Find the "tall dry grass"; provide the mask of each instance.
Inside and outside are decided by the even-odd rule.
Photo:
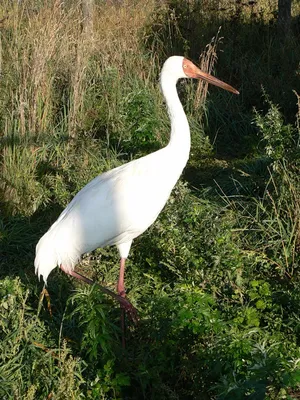
[[[141,39],[139,32],[143,28],[154,8],[154,0],[145,2],[140,1],[136,2],[124,1],[121,5],[104,2],[95,8],[94,17],[94,35],[82,30],[82,12],[79,1],[63,7],[60,1],[49,1],[42,6],[35,6],[36,2],[28,1],[8,3],[3,8],[8,10],[8,18],[3,22],[0,58],[2,74],[7,78],[1,83],[3,124],[2,134],[6,135],[16,130],[20,135],[38,135],[53,129],[61,118],[65,118],[64,122],[67,126],[69,134],[74,137],[80,125],[80,120],[85,111],[84,106],[86,93],[91,83],[90,79],[96,74],[101,75],[106,68],[117,67],[120,77],[129,71],[144,78],[152,68],[145,68],[145,61],[141,54]]]
[[[199,60],[200,69],[207,73],[211,74],[215,65],[217,61],[217,52],[218,46],[222,41],[223,37],[220,37],[221,26],[216,35],[212,38],[211,42],[207,45],[205,49],[201,54]],[[195,93],[194,105],[197,110],[199,107],[204,106],[207,96],[209,84],[203,80],[199,80],[198,83],[196,94]]]

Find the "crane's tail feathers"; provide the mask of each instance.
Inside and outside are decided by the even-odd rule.
[[[73,246],[68,246],[65,240],[59,237],[60,236],[58,232],[50,229],[45,235],[41,238],[36,247],[35,268],[35,272],[38,276],[39,280],[42,275],[45,284],[47,284],[47,279],[52,270],[58,266],[63,265],[65,273],[66,272],[73,270],[76,264],[80,258],[80,254],[75,250]]]
[[[54,257],[48,252],[44,250],[46,250],[44,247],[40,248],[37,246],[35,262],[35,272],[38,276],[39,281],[40,280],[42,275],[45,284],[47,284],[47,280],[48,276],[53,269],[57,266],[57,261],[56,257]]]

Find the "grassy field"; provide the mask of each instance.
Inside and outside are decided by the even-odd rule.
[[[153,0],[96,1],[93,32],[83,31],[80,2],[45,0],[2,1],[0,5],[0,399],[47,399],[126,399],[181,400],[296,399],[300,397],[300,194],[300,133],[299,36],[300,6],[294,2],[291,32],[284,37],[276,25],[277,0],[250,2],[205,0],[201,1]],[[126,271],[127,296],[139,310],[140,321],[136,327],[128,321],[126,350],[122,351],[119,306],[94,287],[88,287],[69,278],[57,269],[48,278],[48,295],[41,295],[43,284],[35,277],[33,265],[36,243],[80,188],[99,173],[156,150],[168,142],[170,126],[158,83],[159,71],[165,59],[172,54],[186,55],[241,91],[240,97],[215,88],[203,89],[195,82],[180,82],[178,89],[191,126],[192,148],[189,162],[167,205],[154,225],[134,242]],[[116,248],[104,248],[84,256],[78,270],[114,291],[118,275],[118,254]]]

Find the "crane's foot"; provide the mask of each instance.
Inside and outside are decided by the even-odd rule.
[[[139,322],[138,321],[138,316],[137,311],[132,305],[126,298],[126,293],[123,279],[119,280],[117,286],[118,294],[120,297],[120,302],[121,314],[120,318],[121,326],[121,332],[122,336],[121,337],[122,347],[124,351],[126,347],[126,330],[125,315],[127,314],[130,319],[135,323]]]
[[[136,323],[138,322],[138,315],[137,311],[131,303],[127,300],[126,296],[126,292],[124,284],[124,277],[121,273],[121,276],[117,284],[117,288],[118,294],[120,298],[119,301],[121,309],[121,321],[124,317],[124,311],[133,322]]]
[[[119,301],[122,312],[124,311],[130,320],[136,324],[139,320],[138,313],[137,309],[124,297],[121,295],[119,295],[119,297],[118,301]]]

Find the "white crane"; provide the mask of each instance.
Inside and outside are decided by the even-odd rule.
[[[202,71],[190,61],[180,56],[172,56],[166,60],[162,69],[160,80],[162,92],[165,98],[171,122],[171,137],[168,145],[160,150],[99,175],[81,189],[38,243],[36,247],[35,270],[40,278],[42,274],[45,284],[51,271],[57,266],[70,275],[84,280],[89,283],[94,283],[73,270],[83,254],[97,248],[116,244],[120,254],[120,270],[117,288],[118,296],[104,287],[103,290],[117,299],[122,306],[130,310],[131,305],[125,298],[124,278],[125,262],[128,256],[133,239],[142,234],[155,220],[167,201],[171,192],[188,160],[190,148],[190,133],[188,121],[177,93],[176,84],[179,78],[194,78],[201,79],[234,93],[239,94],[233,87]]]

